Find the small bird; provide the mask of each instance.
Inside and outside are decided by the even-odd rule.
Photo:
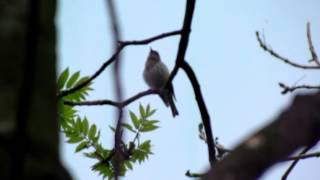
[[[175,98],[174,90],[171,82],[168,86],[169,87],[165,87],[170,75],[169,72],[168,68],[166,66],[161,60],[160,56],[158,52],[150,48],[150,51],[145,64],[145,68],[143,74],[144,79],[145,81],[151,89],[159,90],[160,92],[160,96],[164,103],[167,107],[170,106],[172,113],[173,117],[174,117],[179,114],[178,113],[174,102]]]

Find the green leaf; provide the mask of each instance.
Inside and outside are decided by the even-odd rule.
[[[90,137],[88,138],[92,140],[93,139],[94,139],[96,132],[97,129],[95,124],[93,124],[90,128],[88,136]]]
[[[135,114],[131,111],[130,110],[130,115],[132,122],[133,123],[135,128],[138,129],[140,125],[140,121]]]
[[[102,178],[108,177],[108,179],[111,179],[114,175],[113,170],[112,172],[112,168],[111,170],[110,167],[104,163],[100,162],[98,162],[92,166],[92,170],[95,171],[96,171],[100,174],[98,175],[102,175],[104,177]]]
[[[79,136],[72,136],[72,138],[71,136],[67,142],[72,144],[77,143],[83,140],[83,137]]]
[[[155,124],[159,122],[158,120],[145,120],[144,123],[144,125],[149,124]]]
[[[142,105],[140,103],[139,108],[139,109],[141,116],[141,117],[145,117],[146,114],[144,109]]]
[[[75,86],[76,86],[84,82],[85,80],[86,82],[89,78],[89,76],[84,76],[86,77],[83,77],[77,82]],[[89,85],[90,85],[90,84],[89,83]]]
[[[151,124],[147,124],[145,125],[144,125],[142,129],[139,131],[143,132],[147,132],[152,131],[158,128],[160,126],[158,126]]]
[[[148,115],[150,111],[150,105],[148,103],[146,110],[146,114]]]
[[[61,118],[60,121],[61,128],[65,130],[64,131],[71,129],[71,127],[67,121],[65,119]]]
[[[134,133],[136,133],[136,131],[134,130],[130,124],[125,123],[121,124],[124,125],[122,126]]]
[[[114,132],[117,130],[113,127],[109,125],[109,128]]]
[[[75,73],[74,73],[68,81],[66,87],[69,88],[73,86],[79,77],[80,75],[80,71],[79,71]]]
[[[152,116],[156,111],[156,109],[151,110],[148,114],[148,117]]]
[[[57,86],[58,90],[64,89],[63,88],[65,84],[67,79],[68,79],[69,73],[69,68],[66,68],[60,75],[57,82]]]
[[[127,168],[131,170],[133,169],[132,163],[130,161],[126,161],[124,162]]]
[[[84,155],[89,158],[98,159],[99,161],[100,158],[97,153],[93,152],[88,152],[90,153],[86,152],[85,151]]]
[[[75,131],[79,132],[80,134],[81,130],[81,123],[82,125],[81,120],[79,116],[76,121],[75,127]]]
[[[82,131],[86,136],[88,132],[88,130],[89,124],[87,119],[86,116],[82,122],[81,127]]]
[[[100,137],[100,132],[99,130],[96,137],[92,139],[94,143],[97,143]]]
[[[88,148],[88,142],[86,141],[84,141],[78,145],[75,150],[75,152],[78,152],[86,148]]]
[[[137,161],[136,160],[140,163],[144,161],[151,153],[152,155],[151,149],[150,151],[151,147],[151,141],[149,140],[146,141],[139,145],[138,148],[133,150],[132,159],[133,161]]]
[[[76,110],[69,106],[64,105],[61,112],[64,117],[65,118],[67,119],[75,117],[77,112]]]
[[[151,141],[149,140],[147,140],[141,144],[140,145],[138,148],[142,150],[148,154],[152,154],[151,149]]]

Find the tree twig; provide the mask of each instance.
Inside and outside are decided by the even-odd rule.
[[[316,66],[320,66],[320,63],[317,55],[314,48],[312,41],[310,29],[310,24],[308,21],[307,26],[307,36],[309,48],[312,58],[311,61],[315,62],[318,65]]]
[[[282,177],[281,180],[286,180],[288,176],[293,169],[300,159],[301,158],[296,158],[298,159],[295,159],[285,172]],[[309,146],[304,149],[304,150],[299,153],[299,156],[302,156],[303,155],[310,150],[313,146],[314,145],[310,146]]]
[[[153,37],[142,40],[123,41],[119,41],[119,44],[123,46],[134,45],[143,45],[148,44],[154,41],[164,38],[171,36],[178,35],[180,35],[182,31],[180,30],[175,30],[177,31],[173,31],[160,34]]]
[[[289,60],[289,59],[282,56],[277,53],[268,47],[267,46],[261,39],[258,30],[256,33],[257,40],[259,43],[262,49],[264,50],[274,57],[284,62],[285,63],[297,68],[306,69],[320,69],[320,66],[301,65],[301,64],[296,63],[293,61]]]
[[[309,158],[313,158],[318,157],[316,158],[320,157],[320,152],[316,152],[312,153],[306,154],[295,156],[289,157],[281,161],[287,161],[298,160],[298,159],[300,160]]]
[[[97,100],[78,102],[69,101],[65,100],[64,103],[65,105],[74,106],[90,106],[105,105],[109,105],[114,106],[118,108],[121,108],[126,106],[138,99],[145,96],[155,94],[159,94],[159,92],[158,90],[148,89],[150,90],[143,91],[125,100],[120,102],[118,101],[114,101],[106,99],[104,100]]]
[[[279,85],[282,89],[283,87],[283,91],[280,93],[285,94],[289,92],[291,93],[292,92],[299,89],[312,89],[316,90],[318,89],[319,91],[320,87],[320,86],[305,85],[291,86],[292,87],[285,85],[286,84],[280,82]]]
[[[193,178],[200,178],[205,176],[205,174],[195,173],[189,171],[191,170],[186,170],[188,171],[184,174],[188,177]]]

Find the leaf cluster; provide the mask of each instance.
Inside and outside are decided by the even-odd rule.
[[[133,164],[138,162],[139,164],[145,161],[152,154],[151,147],[151,140],[147,140],[140,142],[141,141],[140,137],[142,133],[151,132],[158,128],[159,120],[152,120],[151,117],[155,114],[156,110],[149,105],[145,107],[140,104],[139,107],[139,113],[129,112],[131,121],[130,123],[123,123],[122,126],[123,130],[133,133],[133,139],[127,143],[123,142],[121,144],[121,152],[118,153],[113,149],[104,148],[100,141],[100,136],[101,132],[98,127],[85,117],[81,117],[78,112],[74,107],[63,104],[65,100],[76,102],[80,102],[85,101],[89,93],[92,89],[90,83],[88,85],[71,94],[70,94],[59,99],[59,116],[60,128],[66,137],[67,143],[76,145],[75,149],[75,153],[82,152],[87,157],[98,161],[92,166],[92,170],[103,176],[105,178],[111,179],[114,175],[115,169],[114,171],[115,163],[120,163],[120,176],[125,176],[126,172],[133,169]],[[86,76],[82,77],[81,76],[79,71],[72,74],[71,75],[68,68],[62,72],[58,78],[57,87],[58,95],[59,92],[67,90],[76,86],[90,77]],[[116,131],[113,127],[109,126],[112,131]]]

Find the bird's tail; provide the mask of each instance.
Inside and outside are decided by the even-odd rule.
[[[175,103],[173,99],[173,96],[171,96],[167,99],[170,100],[168,102],[172,112],[173,117],[176,117],[174,116],[179,115],[178,111],[175,105]]]
[[[172,91],[166,91],[164,90],[160,95],[160,96],[164,103],[167,107],[169,106],[171,110],[173,117],[177,116],[178,115],[179,115],[178,111],[175,105],[174,99],[172,98],[174,98],[174,94],[172,93],[170,92]]]

